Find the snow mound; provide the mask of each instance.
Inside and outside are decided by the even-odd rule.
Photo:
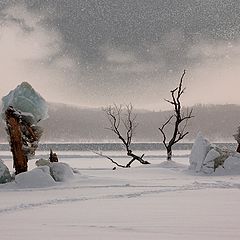
[[[60,162],[51,162],[48,160],[42,159],[40,159],[35,162],[36,166],[49,166],[50,170],[50,173],[54,180],[58,182],[63,182],[68,180],[74,177],[74,171],[68,164]]]
[[[186,168],[186,165],[179,163],[176,162],[171,160],[166,160],[168,161],[165,161],[159,164],[158,167],[164,168],[177,169],[182,169]]]
[[[35,188],[50,187],[55,185],[56,183],[50,174],[50,170],[48,166],[40,166],[42,167],[38,167],[32,170],[27,172],[21,173],[15,176],[15,182],[18,187],[23,188]]]
[[[74,174],[72,169],[68,164],[59,162],[54,162],[50,164],[50,171],[51,175],[55,180],[55,181],[59,182],[63,182],[68,180],[74,177]]]
[[[69,164],[56,162],[52,163],[47,160],[41,159],[36,162],[37,167],[27,172],[21,173],[15,176],[15,183],[18,188],[42,188],[49,187],[53,186],[57,184],[56,182],[64,182],[74,177],[74,174],[72,168],[68,165]]]
[[[240,174],[240,154],[236,152],[226,149],[221,149],[216,146],[212,144],[200,134],[198,134],[192,149],[189,160],[190,164],[189,169],[198,172],[202,172],[206,174]]]
[[[45,120],[48,116],[47,111],[48,113],[48,109],[46,101],[40,96],[40,94],[35,91],[29,83],[25,82],[24,82],[19,85],[7,95],[2,98],[2,109],[1,109],[3,118],[6,110],[9,106],[11,106],[15,109],[21,112],[21,114],[26,121],[32,123],[30,124],[35,124],[41,120]]]
[[[8,168],[1,159],[0,162],[0,184],[6,183],[11,181],[11,176],[10,172]]]

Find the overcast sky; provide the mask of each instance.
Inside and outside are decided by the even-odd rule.
[[[198,103],[233,103],[240,104],[240,85],[240,0],[226,0],[95,0],[18,0],[14,1],[0,0],[0,67],[1,71],[0,80],[0,96],[5,95],[18,84],[24,81],[28,82],[49,101],[70,103],[85,106],[103,106],[113,103],[127,103],[132,102],[135,107],[159,110],[166,108],[163,99],[168,97],[170,89],[175,87],[184,69],[188,71],[184,82],[187,88],[184,98],[184,103],[189,106]]]

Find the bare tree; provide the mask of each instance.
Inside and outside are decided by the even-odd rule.
[[[122,105],[118,106],[115,104],[107,107],[103,109],[108,119],[109,125],[107,129],[113,132],[121,141],[127,153],[127,156],[131,157],[131,160],[125,165],[118,164],[118,163],[111,158],[107,156],[100,153],[96,153],[109,159],[111,162],[120,167],[127,168],[129,168],[134,161],[138,161],[142,164],[149,164],[149,162],[144,160],[143,161],[144,153],[140,156],[136,155],[132,152],[131,145],[133,136],[138,125],[136,121],[136,114],[133,113],[133,106],[130,104],[128,105],[123,109]]]
[[[189,119],[193,118],[192,112],[192,108],[189,112],[188,108],[185,112],[182,110],[181,101],[181,97],[184,92],[186,88],[183,88],[182,84],[186,72],[185,69],[181,77],[178,87],[170,91],[171,95],[171,100],[164,99],[167,101],[167,102],[174,106],[174,111],[172,115],[164,122],[161,128],[159,128],[159,129],[163,137],[163,143],[167,151],[167,160],[171,160],[172,158],[172,147],[181,140],[189,133],[186,129]],[[172,126],[172,135],[170,140],[168,142],[166,131],[165,131],[168,126]]]

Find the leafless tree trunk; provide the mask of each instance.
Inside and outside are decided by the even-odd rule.
[[[164,99],[166,101],[174,106],[174,111],[172,115],[164,122],[161,128],[159,128],[159,129],[163,137],[163,143],[167,151],[167,160],[171,160],[172,158],[172,147],[186,136],[189,132],[185,131],[188,124],[189,119],[193,117],[192,114],[192,109],[189,111],[183,112],[182,110],[181,101],[181,97],[185,90],[182,85],[183,81],[186,72],[185,69],[181,77],[178,87],[170,91],[171,95],[171,100]],[[167,138],[167,135],[165,131],[166,127],[168,127],[169,126],[173,126],[171,139],[168,142]]]
[[[138,161],[142,164],[149,164],[149,162],[144,160],[143,161],[144,154],[141,156],[136,155],[132,152],[131,147],[132,139],[138,124],[136,121],[136,114],[133,113],[133,107],[131,104],[127,105],[125,109],[123,109],[122,106],[113,105],[103,109],[108,119],[108,121],[110,125],[107,129],[113,132],[121,141],[123,145],[126,150],[128,156],[132,158],[128,163],[127,165],[123,165],[119,164],[115,161],[109,157],[98,153],[98,155],[104,156],[108,158],[110,160],[116,165],[120,167],[129,168],[134,161]]]
[[[15,173],[16,175],[22,172],[27,171],[28,165],[27,167],[28,158],[34,155],[36,149],[38,145],[38,142],[43,132],[41,128],[37,126],[33,125],[25,120],[24,119],[24,115],[19,111],[18,111],[11,106],[9,106],[5,112],[6,129],[9,136],[9,140],[14,163]]]
[[[10,145],[13,157],[13,164],[15,169],[15,173],[16,175],[22,172],[26,172],[28,167],[27,164],[27,158],[24,153],[21,129],[20,116],[16,114],[16,111],[12,108],[8,108],[5,113],[6,117],[6,121],[7,129],[9,135]]]

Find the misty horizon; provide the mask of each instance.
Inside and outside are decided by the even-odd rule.
[[[72,142],[88,143],[95,142],[103,142],[108,143],[119,142],[115,135],[106,129],[109,123],[103,111],[99,108],[80,108],[79,106],[75,106],[64,104],[57,104],[49,103],[49,118],[41,122],[44,132],[41,142],[63,142],[61,143]],[[239,125],[240,113],[240,105],[232,105],[195,105],[193,108],[193,115],[195,116],[189,124],[188,128],[189,134],[186,138],[183,139],[183,142],[193,142],[199,132],[200,132],[212,142],[229,142],[236,143],[233,134],[236,132]],[[155,111],[134,109],[134,113],[136,113],[139,126],[136,130],[136,134],[134,135],[133,142],[157,142],[161,143],[161,136],[158,129],[164,121],[168,118],[172,111]],[[4,129],[4,124],[1,120],[0,125],[1,132],[0,141],[7,142],[7,135]],[[168,128],[167,133],[172,134],[170,133]]]
[[[53,106],[60,106],[58,107],[64,106],[67,108],[74,108],[84,110],[96,111],[94,110],[102,111],[105,107],[112,106],[115,104],[119,106],[125,107],[129,104],[133,104],[131,102],[130,103],[122,104],[123,103],[118,104],[113,102],[106,105],[98,106],[87,106],[76,104],[60,102],[55,102],[51,101],[53,102],[48,102],[48,105],[52,107]],[[188,110],[191,109],[204,107],[208,108],[209,107],[218,107],[233,106],[240,107],[240,104],[228,103],[222,104],[206,103],[195,103],[197,104],[186,106],[182,106],[183,108],[183,110],[188,109]],[[135,113],[142,112],[173,112],[174,109],[172,105],[169,104],[166,108],[162,109],[153,109],[141,108],[137,108],[133,105],[133,109]],[[163,99],[162,99],[163,102],[167,100]]]

